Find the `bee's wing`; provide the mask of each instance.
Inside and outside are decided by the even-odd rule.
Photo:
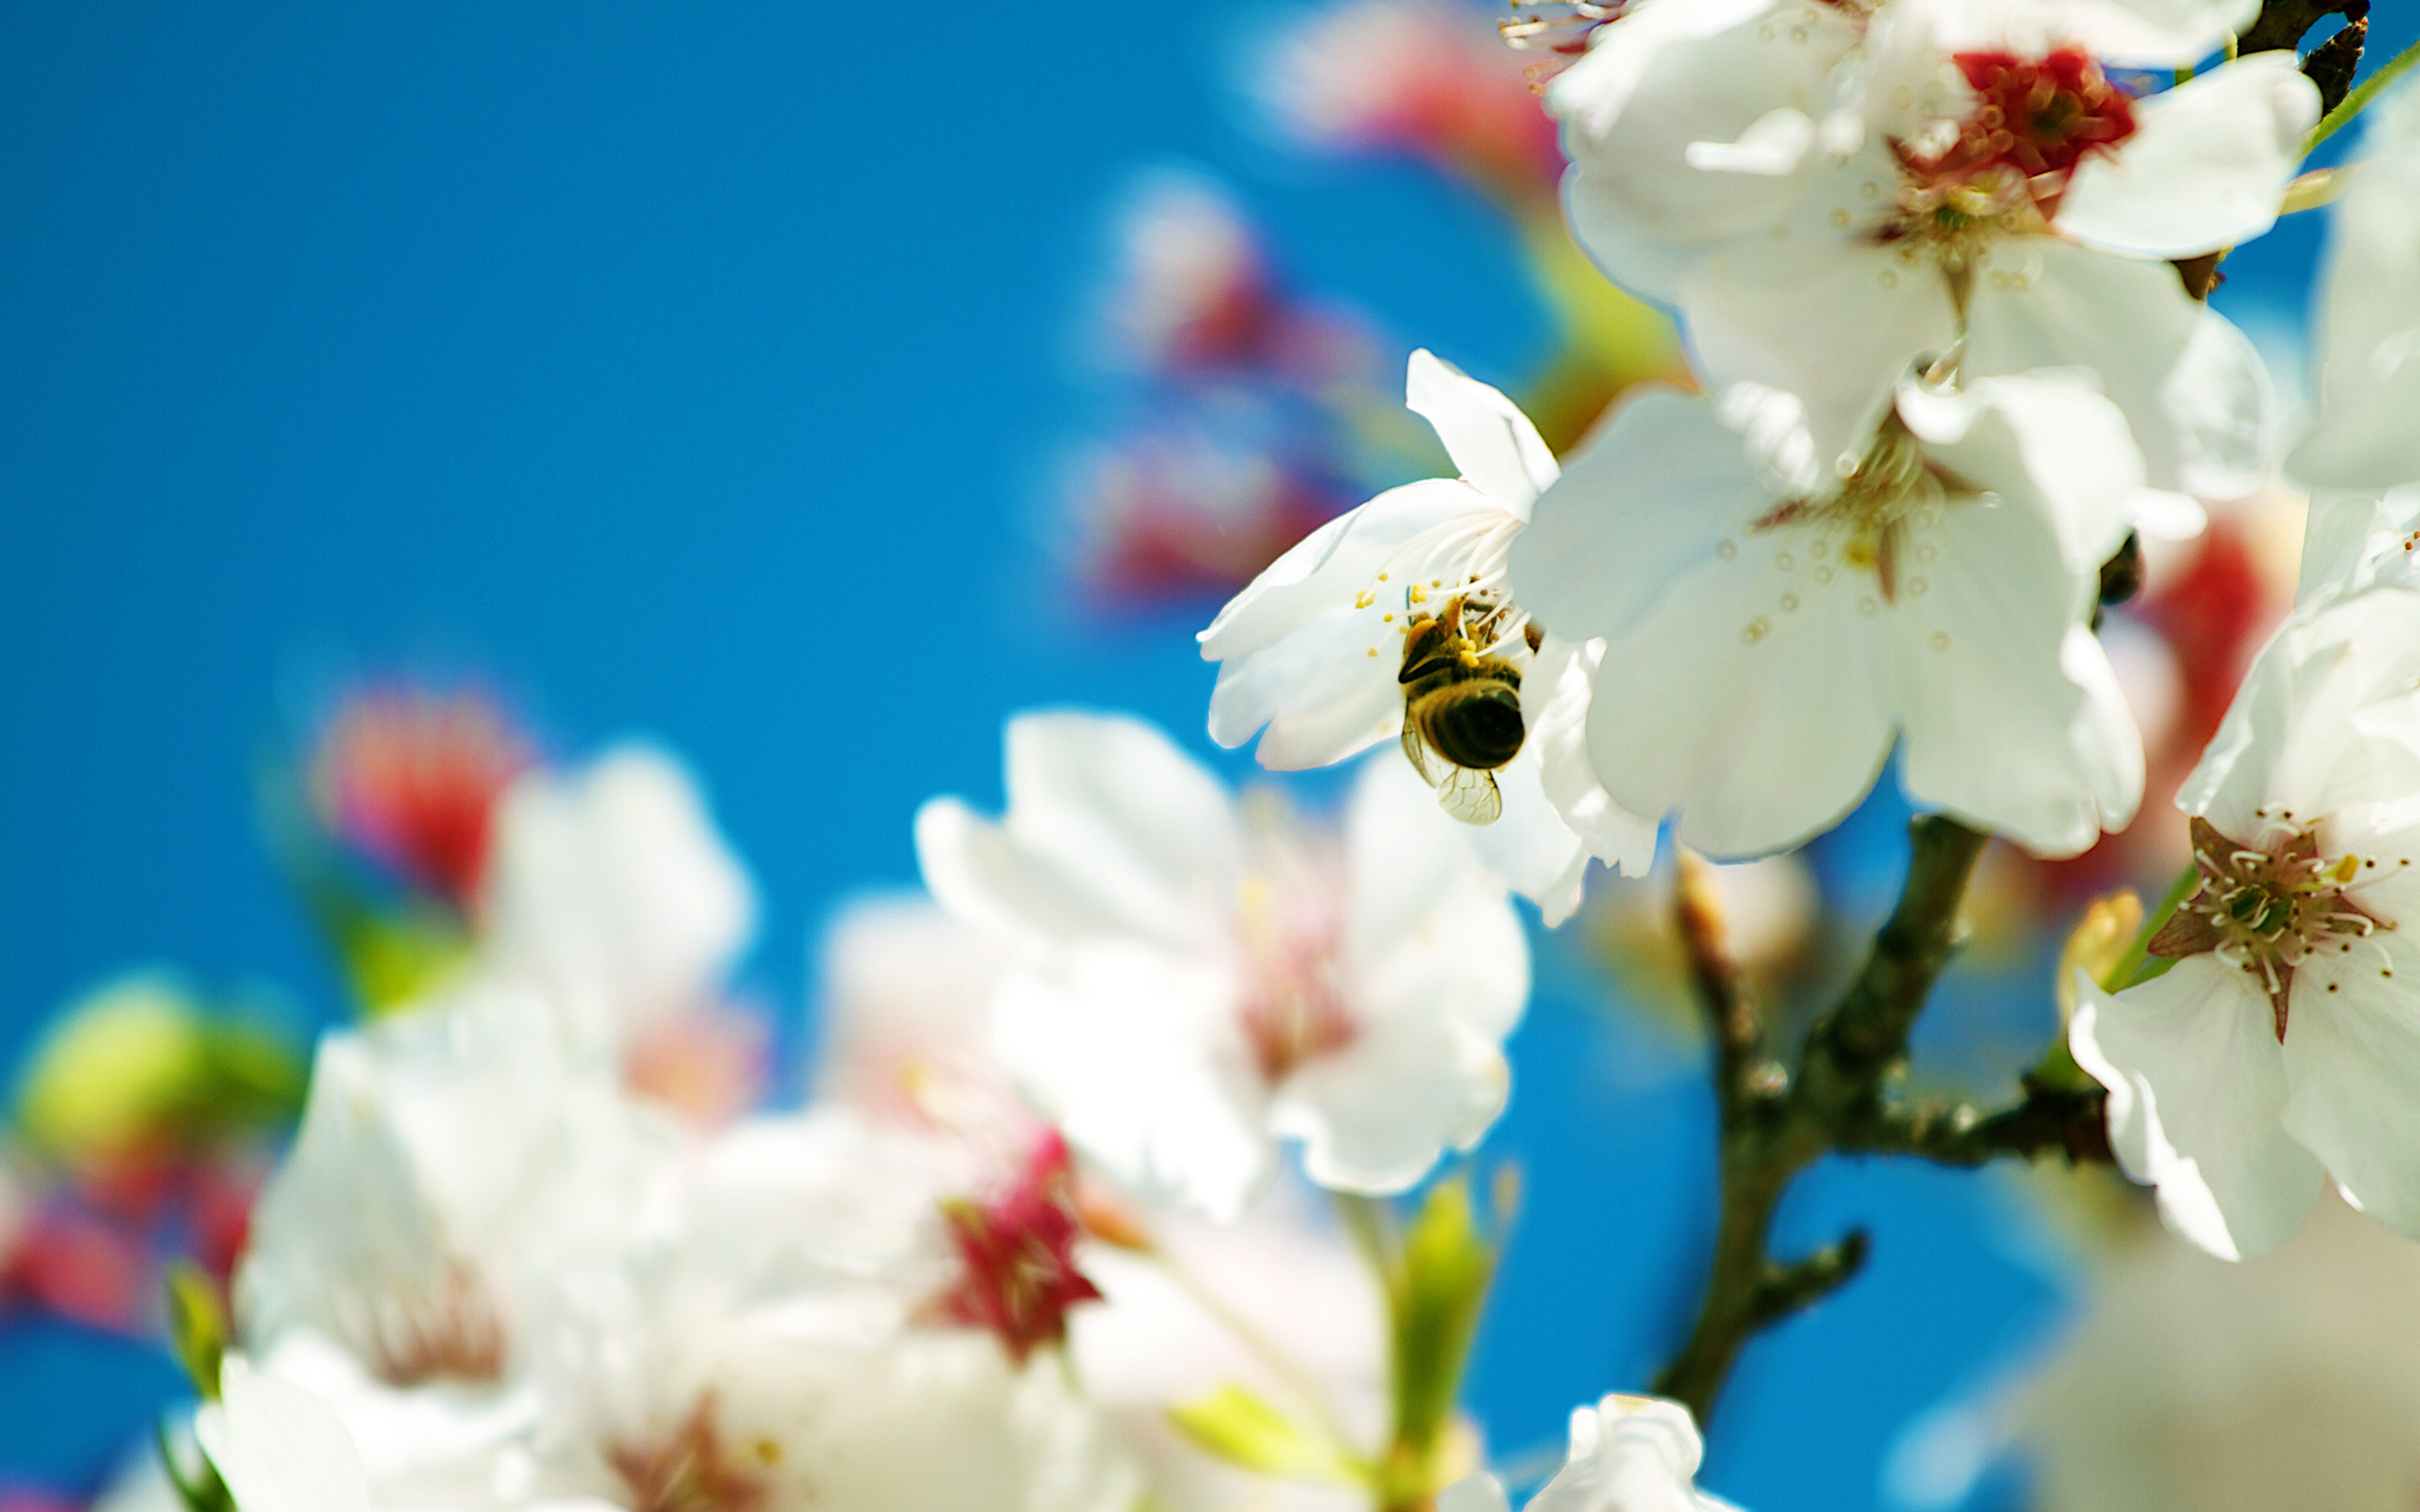
[[[1467,824],[1482,825],[1494,823],[1502,812],[1502,797],[1500,789],[1492,772],[1447,765],[1443,780],[1432,784],[1437,787],[1439,804],[1450,816]]]
[[[1403,749],[1414,769],[1427,784],[1434,788],[1450,779],[1458,769],[1433,750],[1413,721],[1407,717],[1401,734]]]

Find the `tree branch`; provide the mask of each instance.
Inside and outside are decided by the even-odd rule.
[[[1987,1115],[1966,1102],[1923,1103],[1913,1107],[1885,1106],[1840,1134],[1835,1148],[1843,1153],[1913,1156],[1953,1166],[1972,1168],[2000,1158],[2038,1159],[2047,1154],[2061,1154],[2070,1164],[2110,1163],[2114,1158],[2107,1137],[2104,1090],[2097,1086],[2077,1089],[2058,1089],[2026,1078],[2024,1098],[2010,1106]]]
[[[1809,1030],[1795,1082],[1762,1061],[1761,1036],[1724,949],[1708,877],[1685,869],[1676,901],[1694,980],[1714,1026],[1722,1196],[1707,1290],[1689,1338],[1654,1384],[1654,1391],[1686,1404],[1702,1424],[1746,1342],[1754,1334],[1820,1299],[1855,1274],[1869,1248],[1862,1231],[1796,1263],[1776,1262],[1766,1251],[1773,1217],[1792,1179],[1856,1129],[1889,1130],[1894,1140],[1909,1143],[1882,1091],[1903,1063],[1909,1033],[1957,944],[1957,916],[1968,878],[1986,837],[1943,816],[1914,822],[1909,873],[1897,906],[1876,938],[1865,964],[1835,1009]],[[1957,1137],[1971,1138],[1973,1120],[1962,1120]],[[1947,1143],[1947,1125],[1933,1137]]]

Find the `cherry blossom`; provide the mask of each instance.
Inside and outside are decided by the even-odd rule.
[[[2102,562],[2146,514],[2183,526],[2198,512],[2141,489],[2141,465],[2115,407],[2072,380],[2045,376],[1978,381],[1962,393],[1903,381],[1894,413],[1858,463],[1827,477],[1807,455],[1791,400],[1742,385],[1713,400],[1651,392],[1625,406],[1540,502],[1537,520],[1512,547],[1509,571],[1520,598],[1575,635],[1605,638],[1585,738],[1597,778],[1620,806],[1641,814],[1679,810],[1679,839],[1714,856],[1741,856],[1787,848],[1832,825],[1867,793],[1897,739],[1909,795],[2052,854],[2073,854],[2130,818],[2141,795],[2144,755],[2106,656],[2086,626]]]
[[[2288,54],[2255,54],[2140,100],[2107,78],[2102,59],[2190,61],[2225,7],[2017,6],[1992,0],[1896,0],[1866,16],[1846,6],[1647,2],[1600,30],[1590,54],[1556,81],[1550,97],[1575,165],[1566,192],[1574,231],[1617,283],[1677,305],[1714,381],[1753,380],[1800,395],[1819,458],[1859,455],[1912,357],[1954,349],[1970,378],[2071,364],[2088,367],[2128,417],[2155,484],[2220,498],[2247,494],[2266,477],[2269,395],[2265,372],[2242,334],[2195,301],[2164,260],[2218,252],[2267,230],[2317,114],[2317,93]],[[2172,29],[2140,25],[2164,10]]]
[[[2078,1061],[2107,1088],[2110,1141],[2129,1176],[2157,1187],[2161,1215],[2173,1230],[2224,1258],[2247,1258],[2270,1251],[2298,1229],[2331,1173],[2357,1205],[2407,1234],[2420,1234],[2420,1166],[2412,1157],[2420,1110],[2410,1091],[2420,1051],[2411,1006],[2420,964],[2403,946],[2400,924],[2412,914],[2420,834],[2408,801],[2420,781],[2420,591],[2384,584],[2317,603],[2287,624],[2256,662],[2227,719],[2178,803],[2192,817],[2198,886],[2149,945],[2172,968],[2113,995],[2086,982],[2069,1036]]]
[[[1405,725],[1407,634],[1421,623],[1450,623],[1469,649],[1463,659],[1502,666],[1518,687],[1518,717],[1509,734],[1516,753],[1473,778],[1499,797],[1500,817],[1477,825],[1472,843],[1497,872],[1559,923],[1576,906],[1589,856],[1637,875],[1652,861],[1654,825],[1611,804],[1567,735],[1585,720],[1590,647],[1550,635],[1506,589],[1505,553],[1528,522],[1534,501],[1558,476],[1556,462],[1532,425],[1506,396],[1420,350],[1409,360],[1407,405],[1434,426],[1461,476],[1412,484],[1382,494],[1304,538],[1232,601],[1200,636],[1204,658],[1221,663],[1209,716],[1212,738],[1230,748],[1254,739],[1262,764],[1280,770],[1329,764],[1402,733]]]
[[[1121,717],[1060,713],[1021,716],[1007,728],[1007,815],[994,823],[952,798],[931,800],[918,816],[916,836],[927,885],[943,904],[1018,943],[1026,956],[1000,990],[994,1028],[1004,1062],[1069,1139],[1123,1184],[1232,1216],[1272,1173],[1275,1138],[1300,1139],[1311,1179],[1345,1190],[1391,1193],[1411,1185],[1448,1149],[1471,1146],[1503,1108],[1510,1079],[1500,1044],[1519,1018],[1529,984],[1527,946],[1502,890],[1403,762],[1384,759],[1362,769],[1339,834],[1304,825],[1268,795],[1234,801],[1214,777],[1151,727]]]
[[[1527,1512],[1724,1512],[1730,1504],[1697,1489],[1694,1478],[1702,1458],[1702,1443],[1687,1410],[1674,1403],[1637,1396],[1607,1396],[1594,1406],[1575,1409],[1571,1417],[1569,1451],[1565,1464],[1527,1505]],[[1456,1484],[1439,1497],[1438,1512],[1510,1512],[1510,1501],[1495,1476],[1480,1475]]]

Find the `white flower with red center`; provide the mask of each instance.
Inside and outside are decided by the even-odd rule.
[[[1410,1187],[1448,1150],[1472,1146],[1502,1109],[1510,1082],[1501,1044],[1520,1017],[1528,988],[1528,947],[1503,890],[1404,763],[1386,759],[1363,768],[1339,834],[1303,825],[1272,796],[1235,803],[1217,779],[1148,725],[1117,717],[1064,713],[1018,717],[1007,728],[1007,815],[994,823],[954,799],[933,799],[917,817],[918,846],[927,885],[943,905],[1017,942],[1024,956],[1000,991],[993,1027],[1004,1063],[1073,1143],[1125,1185],[1232,1216],[1273,1171],[1276,1139],[1300,1139],[1311,1179],[1335,1188],[1382,1194]]]
[[[2400,927],[2420,910],[2420,821],[2411,811],[2420,770],[2420,591],[2386,584],[2321,602],[2289,621],[2259,656],[2203,763],[2178,800],[2192,819],[2198,886],[2150,945],[2172,967],[2112,995],[2086,984],[2069,1036],[2077,1060],[2107,1088],[2110,1141],[2129,1176],[2157,1187],[2161,1213],[2171,1228],[2224,1258],[2262,1255],[2296,1231],[2331,1174],[2358,1205],[2406,1234],[2420,1235],[2420,955]]]
[[[404,1388],[448,1381],[465,1390],[507,1385],[524,1362],[525,1324],[551,1285],[550,1266],[586,1245],[610,1242],[629,1219],[628,1198],[672,1158],[671,1132],[620,1095],[603,1074],[566,1057],[550,1007],[527,994],[486,985],[321,1042],[294,1149],[257,1203],[235,1291],[243,1335],[262,1351],[274,1351],[289,1333],[303,1331],[333,1340],[360,1363],[364,1378]]]
[[[1694,1478],[1702,1458],[1702,1442],[1686,1408],[1660,1399],[1613,1395],[1572,1413],[1566,1463],[1527,1504],[1527,1512],[1730,1512],[1730,1504],[1697,1489]],[[1438,1512],[1510,1512],[1511,1504],[1500,1482],[1483,1473],[1450,1487],[1438,1499]]]
[[[1262,764],[1285,771],[1332,764],[1404,733],[1407,710],[1432,683],[1494,721],[1467,749],[1419,736],[1441,794],[1473,823],[1472,844],[1497,872],[1558,923],[1576,907],[1590,856],[1637,875],[1652,861],[1654,825],[1612,805],[1567,738],[1586,717],[1590,647],[1539,626],[1509,592],[1503,565],[1538,497],[1558,476],[1557,463],[1531,424],[1507,397],[1420,350],[1410,358],[1406,404],[1434,426],[1461,476],[1416,483],[1386,492],[1308,535],[1225,607],[1200,637],[1204,658],[1221,664],[1210,708],[1210,734],[1224,747],[1258,740]],[[1442,675],[1422,675],[1408,654],[1417,634],[1437,642]]]
[[[2048,376],[1986,380],[1953,394],[1909,380],[1892,415],[1857,465],[1827,476],[1807,458],[1792,400],[1742,386],[1714,400],[1652,392],[1625,405],[1540,503],[1537,520],[1512,548],[1512,581],[1522,601],[1575,635],[1606,638],[1585,737],[1598,779],[1621,806],[1642,814],[1678,810],[1677,837],[1707,854],[1739,857],[1786,848],[1826,829],[1864,797],[1897,740],[1908,794],[2052,856],[2076,853],[2133,816],[2145,779],[2141,746],[2108,659],[2087,626],[2102,563],[2146,514],[2193,514],[2140,488],[2141,464],[2116,408],[2074,380]]]
[[[1567,193],[1575,234],[1617,282],[1676,304],[1714,381],[1751,380],[1801,395],[1819,459],[1858,455],[1911,358],[1954,349],[1967,378],[2087,366],[2128,417],[2155,484],[2213,497],[2244,495],[2265,480],[2268,387],[2257,356],[2239,332],[2192,299],[2165,260],[2216,253],[2267,230],[2317,115],[2317,94],[2289,54],[2257,54],[2148,99],[2133,100],[2104,76],[2101,61],[2121,48],[2135,62],[2198,56],[2100,23],[2119,6],[2026,8],[1965,0],[1895,0],[1866,20],[1848,8],[1810,5],[1704,8],[1653,0],[1603,29],[1591,55],[1558,80],[1551,94],[1575,165]],[[2177,37],[2202,37],[2211,8],[2188,7]]]
[[[562,1271],[545,1348],[537,1485],[607,1499],[638,1512],[721,1512],[810,1504],[911,1512],[937,1505],[1001,1512],[1126,1512],[1140,1489],[1133,1467],[1059,1362],[1022,1360],[1017,1351],[1056,1344],[1069,1305],[1091,1288],[1074,1270],[1063,1151],[1047,1148],[995,1195],[981,1194],[982,1164],[966,1146],[826,1111],[743,1121],[699,1148],[628,1244]]]
[[[2420,410],[2420,91],[2406,85],[2367,110],[2362,156],[2343,170],[2350,181],[2331,213],[2331,239],[2319,303],[2321,399],[2319,422],[2286,460],[2286,471],[2313,490],[2302,579],[2304,595],[2379,572],[2407,579],[2420,569],[2420,430],[2411,421]]]

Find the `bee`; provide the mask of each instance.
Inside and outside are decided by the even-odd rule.
[[[1492,824],[1502,812],[1502,795],[1493,773],[1517,756],[1526,735],[1519,696],[1520,669],[1500,657],[1485,656],[1462,625],[1464,600],[1454,599],[1439,616],[1416,619],[1406,628],[1399,679],[1405,700],[1402,745],[1415,770],[1438,793],[1440,806],[1455,818],[1473,825]]]

